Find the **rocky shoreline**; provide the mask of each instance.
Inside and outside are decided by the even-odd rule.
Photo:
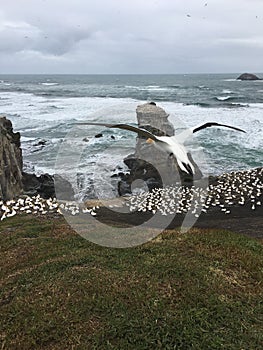
[[[183,222],[189,210],[198,210],[190,205],[181,208],[177,204],[181,201],[187,203],[187,197],[169,199],[167,195],[163,196],[168,185],[168,194],[178,191],[173,184],[177,182],[181,187],[180,191],[188,191],[188,196],[195,192],[209,190],[208,202],[203,202],[199,213],[192,212],[196,217],[194,226],[202,228],[222,228],[256,237],[263,238],[263,168],[253,169],[204,179],[196,164],[197,178],[192,186],[192,179],[179,172],[175,160],[170,161],[168,177],[171,181],[171,186],[169,190],[169,181],[163,189],[162,180],[154,168],[142,160],[150,157],[155,165],[160,156],[150,147],[145,147],[145,142],[138,138],[134,154],[129,156],[124,160],[130,169],[130,173],[121,178],[119,185],[119,192],[121,205],[130,206],[130,212],[122,213],[115,208],[114,199],[101,203],[96,199],[85,202],[81,209],[74,201],[74,192],[70,183],[58,176],[46,174],[39,176],[22,172],[23,162],[20,144],[20,133],[14,133],[11,122],[4,117],[0,117],[0,208],[1,220],[6,217],[25,212],[29,214],[50,214],[55,217],[69,207],[72,215],[84,213],[96,216],[96,220],[112,225],[137,226],[147,222],[156,214],[170,217],[166,222],[170,224],[162,228],[172,228],[179,227]],[[151,132],[155,132],[153,128],[160,130],[164,133],[173,134],[173,129],[168,120],[168,115],[155,104],[151,103],[137,107],[138,124],[146,128],[151,124]],[[148,186],[145,197],[131,196],[131,184],[141,178]],[[55,199],[55,184],[60,193],[60,197],[64,200],[62,206]],[[152,126],[151,118],[157,111],[160,118],[155,118],[157,124]],[[158,165],[158,169],[162,168],[167,170],[167,160],[164,156],[164,162]],[[157,199],[154,204],[149,204],[152,198]],[[163,226],[163,219],[156,222]]]
[[[49,220],[55,220],[63,214],[68,223],[82,223],[83,227],[90,223],[91,219],[108,226],[120,228],[137,227],[151,228],[161,230],[179,228],[194,227],[206,229],[223,229],[261,239],[263,238],[263,167],[246,171],[228,174],[224,174],[206,188],[196,187],[187,187],[183,186],[179,188],[173,186],[143,193],[137,196],[121,197],[110,200],[90,200],[84,203],[78,203],[74,201],[58,201],[54,198],[45,200],[38,195],[31,197],[25,196],[4,203],[0,200],[0,221],[18,214],[23,214],[43,216]]]

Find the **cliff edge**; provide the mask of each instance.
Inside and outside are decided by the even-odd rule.
[[[23,164],[22,155],[22,151],[20,147],[20,133],[18,132],[14,133],[11,121],[4,117],[0,117],[0,199],[5,200],[9,200],[17,196],[22,193],[23,188],[22,179],[22,168]]]

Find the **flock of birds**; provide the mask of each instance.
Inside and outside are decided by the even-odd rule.
[[[215,183],[211,184],[204,188],[195,186],[190,187],[178,186],[168,186],[128,197],[122,204],[129,207],[130,212],[152,212],[154,215],[157,211],[164,215],[168,215],[185,214],[189,212],[197,217],[203,212],[207,212],[213,208],[218,207],[218,209],[226,214],[230,214],[232,207],[242,206],[246,204],[250,205],[251,211],[262,205],[263,187],[263,168],[243,171],[234,172],[223,174],[217,178]],[[44,199],[38,196],[19,198],[16,200],[11,200],[6,202],[0,201],[0,221],[20,213],[35,214],[45,214],[50,213],[69,214],[74,216],[81,213],[96,216],[100,207],[99,205],[88,207],[82,203],[72,201],[66,202],[59,202],[56,198]]]
[[[254,210],[262,204],[263,186],[263,168],[223,174],[217,178],[216,183],[208,185],[207,187],[200,187],[194,186],[190,187],[180,186],[168,186],[163,188],[155,189],[151,192],[145,192],[135,196],[131,196],[127,201],[131,211],[136,211],[143,212],[150,211],[155,214],[158,210],[162,215],[177,214],[185,214],[189,212],[197,217],[203,212],[206,213],[213,208],[217,207],[226,214],[230,214],[233,207],[242,206],[249,203],[251,210]]]
[[[60,202],[55,198],[43,199],[39,195],[31,197],[25,196],[21,197],[16,200],[15,199],[4,202],[0,200],[0,211],[1,221],[9,217],[15,216],[17,214],[24,214],[22,213],[30,214],[43,215],[53,213],[63,214],[63,212],[68,213],[72,215],[76,215],[80,213],[88,213],[92,215],[92,216],[96,215],[94,210],[98,209],[98,205],[91,208],[84,207],[78,203],[73,201],[67,202]]]
[[[188,187],[182,186],[171,186],[144,192],[138,195],[132,195],[122,203],[127,206],[131,212],[152,212],[154,215],[157,211],[164,215],[184,214],[190,212],[197,217],[203,212],[208,212],[212,207],[217,207],[226,214],[230,214],[232,206],[242,206],[249,203],[251,207],[251,210],[255,210],[257,206],[261,206],[261,199],[263,191],[263,168],[224,174],[218,177],[215,182],[203,188],[195,186]],[[98,205],[89,207],[82,203],[74,202],[59,202],[56,198],[44,199],[39,196],[23,197],[17,199],[4,202],[0,200],[0,221],[19,213],[36,214],[58,213],[61,214],[68,213],[73,216],[81,213],[96,216],[100,208]],[[144,129],[125,124],[85,123],[76,123],[79,125],[96,125],[122,129],[134,132],[140,136],[146,138],[146,142],[152,143],[158,148],[175,157],[181,170],[193,176],[195,169],[189,158],[182,141],[186,138],[180,140],[175,136],[157,136]],[[228,125],[210,122],[188,130],[188,134],[194,133],[211,126],[221,126],[243,132],[244,130]]]

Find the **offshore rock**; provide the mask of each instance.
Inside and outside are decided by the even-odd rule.
[[[134,186],[144,188],[147,186],[148,190],[178,183],[179,182],[184,185],[190,185],[194,182],[192,176],[181,171],[175,158],[166,154],[152,145],[146,143],[144,138],[137,137],[135,152],[124,159],[124,163],[129,167],[130,173],[121,176],[121,180],[118,185],[118,189],[119,195],[126,195],[132,193]],[[151,102],[138,106],[136,110],[138,123],[138,126],[143,128],[158,136],[173,136],[175,131],[173,125],[169,122],[168,117],[169,116],[162,108],[158,107],[155,103]],[[195,179],[200,179],[203,175],[198,167],[193,161],[191,156],[189,153],[189,158],[193,162],[195,169]]]
[[[22,193],[23,186],[22,183],[22,168],[23,164],[22,157],[22,152],[20,146],[20,133],[18,132],[14,133],[11,121],[4,117],[0,117],[0,199],[6,201],[14,198]]]
[[[240,75],[237,79],[238,80],[262,80],[255,75],[250,73],[249,73],[244,73]]]

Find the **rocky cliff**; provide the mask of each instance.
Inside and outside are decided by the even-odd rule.
[[[14,133],[11,121],[4,117],[0,117],[0,200],[6,201],[17,197],[22,194],[30,196],[40,195],[43,198],[56,197],[56,191],[59,192],[60,198],[67,200],[72,200],[74,197],[74,192],[71,184],[60,176],[56,175],[43,174],[39,176],[33,174],[29,174],[22,171],[23,164],[22,155],[22,151],[20,147],[20,132]]]
[[[13,198],[21,194],[23,186],[22,183],[22,168],[23,164],[22,157],[22,152],[20,146],[20,135],[18,132],[14,134],[12,124],[9,120],[4,117],[0,117],[0,199],[4,200],[8,200]]]

